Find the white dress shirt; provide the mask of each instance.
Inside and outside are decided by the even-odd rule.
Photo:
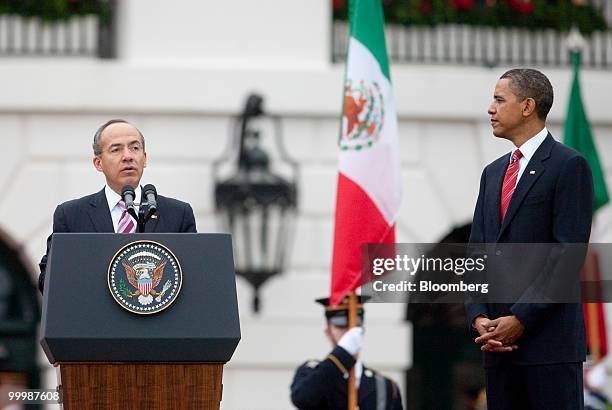
[[[114,191],[107,185],[105,185],[105,193],[114,228],[114,232],[117,232],[118,225],[122,212],[119,206],[119,203],[122,199],[121,195],[118,194]],[[142,189],[140,185],[135,188],[135,197],[134,202],[138,204],[141,202]],[[133,221],[135,226],[137,223],[133,217],[129,216]],[[138,213],[139,208],[136,204],[135,208]]]
[[[540,132],[528,140],[520,147],[516,147],[513,151],[510,156],[510,162],[512,158],[512,154],[516,149],[520,149],[520,150],[523,155],[519,161],[519,171],[517,177],[516,184],[517,184],[531,159],[536,151],[543,142],[548,135],[548,131],[545,126]]]

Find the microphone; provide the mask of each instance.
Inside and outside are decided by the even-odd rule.
[[[126,209],[130,215],[132,215],[137,221],[138,219],[136,212],[134,203],[135,197],[135,193],[134,189],[129,185],[125,185],[122,190],[121,195],[122,198],[125,203]]]
[[[157,193],[156,189],[153,184],[148,184],[143,187],[143,195],[146,199],[148,204],[148,208],[146,220],[148,220],[157,210],[157,202],[156,204]]]

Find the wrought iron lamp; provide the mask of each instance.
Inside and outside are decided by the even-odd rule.
[[[224,230],[232,234],[233,240],[236,273],[248,281],[253,288],[253,310],[257,313],[260,309],[260,288],[267,280],[284,271],[287,261],[287,256],[292,240],[297,207],[297,186],[298,168],[297,163],[289,158],[284,148],[282,137],[281,117],[264,114],[263,97],[252,93],[248,97],[242,113],[234,118],[232,130],[232,141],[226,153],[213,164],[213,175],[215,183],[215,203],[218,220],[222,222]],[[260,126],[266,122],[271,122],[278,152],[284,168],[289,170],[289,176],[283,176],[272,171],[270,157],[262,145],[260,137]],[[220,175],[228,164],[232,169],[228,178]]]

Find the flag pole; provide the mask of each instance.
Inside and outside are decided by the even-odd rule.
[[[358,409],[357,392],[356,382],[355,367],[357,366],[353,366],[350,371],[348,381],[348,410],[354,410]],[[357,326],[357,296],[355,291],[349,292],[348,309],[348,325],[349,329]]]
[[[596,303],[586,303],[586,312],[589,325],[588,328],[588,335],[590,354],[594,364],[598,364],[601,358],[600,333],[598,316]],[[584,268],[585,270],[587,283],[596,281],[594,270],[594,256],[589,248],[587,252]]]

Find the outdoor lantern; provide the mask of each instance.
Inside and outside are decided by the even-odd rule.
[[[297,193],[296,182],[298,171],[297,163],[288,158],[283,145],[280,120],[278,116],[266,115],[263,110],[263,100],[261,96],[253,94],[248,97],[243,112],[235,117],[232,125],[233,137],[226,154],[213,164],[213,175],[215,182],[215,201],[217,217],[222,224],[224,230],[232,234],[236,274],[247,280],[254,287],[253,310],[258,313],[260,306],[259,290],[268,279],[283,272],[286,266],[288,253],[292,242],[297,203]],[[262,145],[260,133],[264,125],[271,125],[276,138],[274,140],[280,161],[275,165],[285,168],[290,176],[282,176],[273,172],[269,155]],[[229,164],[230,169],[229,176],[220,175]]]

